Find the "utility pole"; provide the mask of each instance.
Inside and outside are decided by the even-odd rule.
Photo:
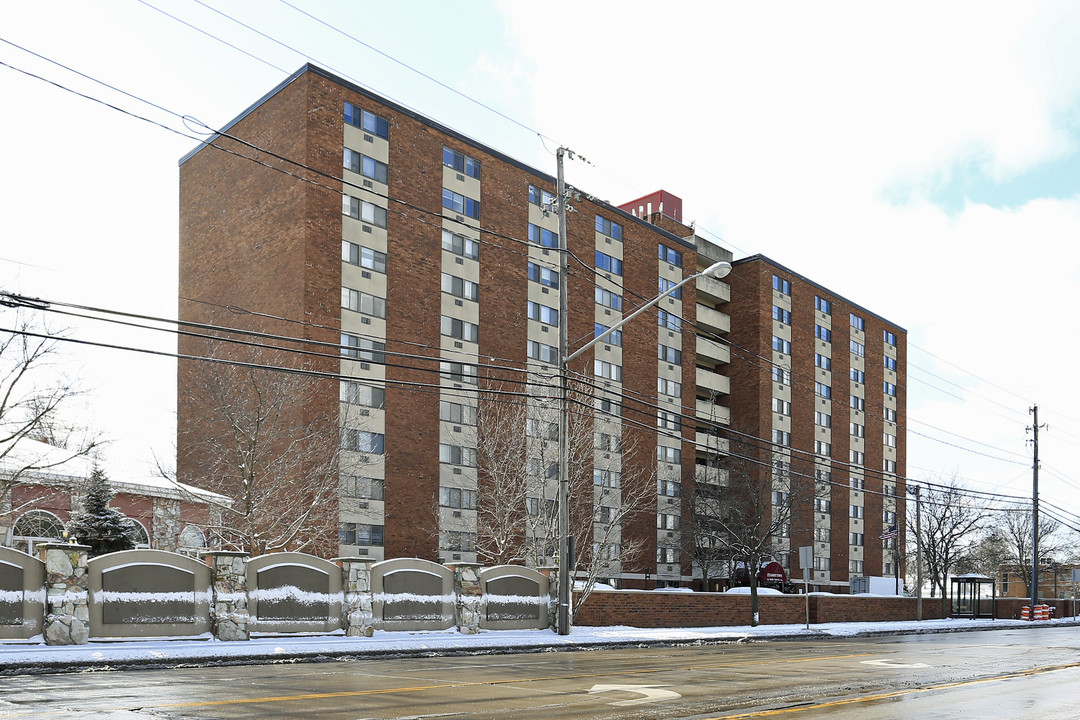
[[[1029,411],[1033,416],[1033,425],[1027,429],[1033,432],[1033,491],[1032,524],[1032,562],[1031,585],[1031,602],[1029,617],[1033,620],[1035,616],[1035,607],[1038,603],[1039,597],[1038,589],[1039,573],[1039,510],[1038,487],[1039,455],[1039,437],[1038,406],[1034,405]]]
[[[917,604],[917,619],[921,621],[923,619],[922,608],[922,587],[923,583],[922,572],[922,553],[921,520],[921,486],[915,486],[914,491],[916,502],[916,546],[917,554],[916,558],[917,566],[916,570],[917,580],[916,590]]]
[[[559,335],[558,342],[560,398],[559,442],[560,450],[558,467],[559,477],[558,507],[559,519],[559,551],[557,632],[561,635],[568,635],[571,630],[571,620],[573,547],[570,539],[569,478],[569,401],[568,364],[567,357],[569,353],[568,328],[568,256],[567,209],[568,201],[564,175],[564,157],[567,151],[563,146],[557,149],[557,178],[556,195],[558,206],[560,280],[559,285]]]

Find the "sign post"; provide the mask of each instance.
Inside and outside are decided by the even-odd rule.
[[[810,574],[813,564],[813,546],[802,546],[799,550],[800,567],[803,571],[804,581],[805,610],[806,624],[806,629],[809,630],[809,596]]]

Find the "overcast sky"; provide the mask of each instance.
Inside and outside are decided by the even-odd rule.
[[[0,65],[0,287],[40,297],[166,317],[176,317],[178,159],[195,146],[199,128],[221,126],[309,60],[552,174],[555,149],[563,143],[593,163],[568,166],[568,182],[617,204],[662,188],[684,198],[684,219],[740,257],[760,252],[909,330],[909,477],[960,476],[974,488],[1031,496],[1030,405],[1040,405],[1043,499],[1080,513],[1080,385],[1074,381],[1080,253],[1080,5],[1074,3],[870,3],[420,2],[122,0],[102,1],[0,4],[0,62],[116,106],[112,109]],[[92,389],[78,408],[114,441],[103,461],[116,479],[148,474],[153,456],[174,453],[175,361],[117,351],[67,347],[72,371]],[[175,338],[54,317],[73,337],[174,351]],[[12,43],[193,120],[188,122],[103,87],[14,47]]]

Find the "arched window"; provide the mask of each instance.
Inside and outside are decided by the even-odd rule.
[[[135,547],[139,549],[146,549],[150,548],[150,541],[149,536],[144,526],[139,521],[132,518],[127,518],[131,521],[134,531]]]
[[[32,554],[35,544],[45,542],[58,542],[63,540],[64,524],[55,514],[42,510],[31,510],[20,517],[15,523],[12,530],[14,548]]]

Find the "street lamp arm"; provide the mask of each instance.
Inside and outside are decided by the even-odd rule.
[[[703,276],[715,278],[721,278],[727,275],[731,268],[730,263],[722,261],[714,264],[702,271],[688,276],[673,286],[642,305],[586,344],[566,357],[563,361],[564,366],[596,345],[607,340],[610,335],[655,305],[678,289],[699,277]],[[564,323],[569,319],[563,319]]]

